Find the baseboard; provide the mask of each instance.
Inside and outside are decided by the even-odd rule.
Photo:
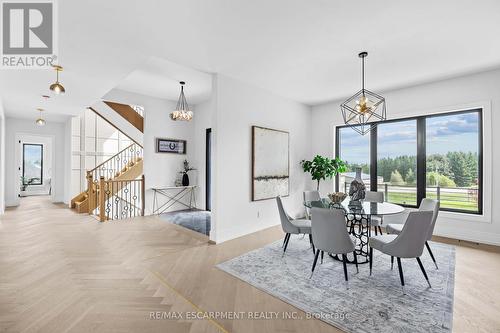
[[[468,230],[449,230],[445,228],[441,228],[435,231],[433,235],[440,236],[460,240],[468,241],[478,243],[490,245],[500,246],[500,234],[496,233],[484,232],[480,231]]]

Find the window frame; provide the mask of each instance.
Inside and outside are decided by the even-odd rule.
[[[440,211],[460,213],[476,215],[483,215],[484,206],[483,197],[484,186],[483,181],[483,168],[484,160],[483,156],[484,144],[483,119],[484,107],[475,107],[456,111],[443,112],[424,115],[396,118],[372,123],[372,129],[368,135],[370,135],[370,191],[377,191],[378,185],[376,181],[377,177],[377,171],[378,125],[382,124],[412,120],[416,120],[417,138],[417,170],[416,174],[417,184],[417,205],[403,205],[401,206],[412,208],[418,207],[423,199],[426,197],[426,166],[427,154],[426,143],[427,139],[426,134],[426,120],[429,118],[441,117],[472,113],[477,113],[478,117],[478,210],[476,211],[440,207]],[[340,157],[340,129],[353,127],[348,125],[339,125],[335,127],[335,156]],[[335,178],[335,190],[339,192],[339,174]]]
[[[23,185],[30,185],[28,186],[37,185],[43,185],[43,177],[44,169],[43,165],[44,153],[43,148],[44,150],[43,144],[25,143],[23,143],[22,154],[22,173]],[[28,146],[40,146],[41,156],[41,169],[40,182],[28,184],[24,182],[25,176],[25,147]]]

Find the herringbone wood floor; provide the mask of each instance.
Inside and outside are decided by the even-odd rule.
[[[215,264],[271,242],[283,236],[279,226],[218,245],[209,245],[205,237],[178,226],[163,222],[154,217],[138,218],[133,220],[101,223],[86,215],[79,215],[61,205],[53,205],[44,197],[22,198],[21,206],[7,211],[0,219],[0,330],[11,332],[105,332],[114,331],[137,332],[339,332],[335,328],[317,320],[220,320],[150,319],[150,312],[235,311],[299,311],[293,307],[215,268]],[[500,285],[498,277],[500,273],[500,255],[497,248],[457,243],[457,259],[454,316],[454,332],[498,332],[500,327]]]

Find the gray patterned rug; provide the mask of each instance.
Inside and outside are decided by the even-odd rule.
[[[433,288],[429,289],[415,259],[402,259],[406,288],[406,295],[402,294],[396,261],[393,270],[390,269],[390,257],[374,250],[373,274],[370,278],[368,264],[361,265],[358,275],[354,265],[348,265],[349,279],[349,290],[345,285],[342,264],[325,255],[323,264],[317,264],[313,277],[309,279],[313,260],[313,254],[307,237],[292,236],[285,256],[282,255],[282,241],[278,241],[220,264],[216,267],[302,310],[308,314],[348,332],[450,332],[452,325],[455,262],[455,250],[452,246],[431,242],[430,245],[438,262],[439,270],[435,269],[434,265],[425,249],[421,258]]]

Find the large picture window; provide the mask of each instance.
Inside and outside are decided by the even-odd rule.
[[[345,125],[336,128],[336,155],[348,163],[348,172],[339,176],[336,183],[337,191],[347,191],[355,167],[362,166],[365,183],[370,190],[385,192],[386,201],[416,208],[424,197],[439,199],[442,210],[481,214],[482,210],[482,109],[471,110],[399,119],[376,123],[373,130],[363,137]]]
[[[23,144],[23,176],[22,180],[24,185],[42,185],[43,181],[43,144]]]

